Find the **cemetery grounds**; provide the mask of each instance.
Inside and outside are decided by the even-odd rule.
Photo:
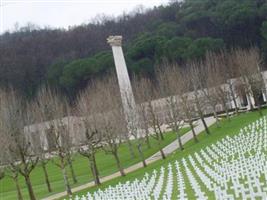
[[[259,116],[259,112],[252,112],[233,117],[230,121],[224,119],[221,123],[220,129],[213,124],[210,128],[212,135],[206,135],[204,132],[199,135],[199,143],[195,144],[192,140],[186,144],[184,151],[176,152],[165,160],[161,160],[152,164],[145,169],[141,169],[126,176],[128,177],[121,177],[105,183],[100,187],[96,187],[74,194],[72,199],[77,200],[106,199],[106,200],[131,199],[141,199],[139,200],[158,199],[168,200],[175,199],[230,199],[267,199],[267,157],[266,153],[267,147],[267,111],[265,108],[263,116]]]
[[[47,188],[45,184],[43,171],[41,166],[39,165],[34,169],[31,175],[31,179],[33,184],[33,188],[35,192],[38,199],[41,199],[45,197],[65,191],[65,188],[61,171],[51,160],[47,165],[47,169],[52,189],[53,189],[52,193],[47,193]],[[78,183],[70,186],[75,187],[92,181],[92,176],[90,171],[89,162],[87,158],[85,158],[78,154],[75,154],[73,158],[73,165],[75,173],[77,177]],[[103,150],[99,150],[96,155],[96,160],[101,177],[109,175],[114,173],[118,170],[116,166],[114,158],[111,154],[106,154]],[[15,186],[12,179],[6,176],[3,180],[0,181],[0,200],[12,200],[17,199],[17,195],[16,191]],[[129,167],[141,161],[137,155],[135,158],[131,158],[127,145],[124,142],[119,148],[119,157],[120,157],[122,166],[125,168]],[[151,148],[147,149],[146,144],[143,144],[144,154],[146,158],[150,157],[158,151],[157,141],[152,137],[150,137]],[[168,132],[163,135],[165,135],[165,139],[163,142],[162,147],[166,146],[177,139],[176,133]],[[27,189],[23,177],[19,176],[19,182],[24,199],[29,199]],[[181,130],[181,136],[190,130],[186,127]],[[134,146],[138,143],[134,140],[132,140],[133,146]],[[136,147],[134,150],[136,155],[138,154]],[[69,175],[70,183],[71,181],[70,171],[68,171]]]

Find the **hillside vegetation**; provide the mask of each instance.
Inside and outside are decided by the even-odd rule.
[[[28,97],[32,97],[40,85],[47,82],[54,87],[58,88],[70,97],[74,97],[80,89],[84,88],[90,79],[102,76],[114,67],[112,55],[110,48],[106,42],[106,38],[110,35],[124,35],[124,49],[128,67],[131,75],[140,74],[153,78],[155,66],[165,60],[181,63],[193,59],[200,59],[204,56],[206,51],[219,51],[220,49],[245,48],[256,46],[260,48],[265,58],[267,53],[267,0],[185,0],[182,2],[172,1],[167,5],[147,10],[140,8],[116,18],[104,16],[96,18],[90,23],[72,27],[67,30],[60,29],[42,28],[30,24],[13,32],[7,32],[0,36],[0,86],[11,85]]]

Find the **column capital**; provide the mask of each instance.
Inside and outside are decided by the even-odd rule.
[[[111,44],[109,45],[112,46],[121,46],[122,44],[122,36],[109,36],[107,39],[107,43]]]

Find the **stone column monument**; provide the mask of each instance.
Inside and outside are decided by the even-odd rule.
[[[130,132],[134,130],[132,129],[137,129],[138,121],[136,106],[132,89],[125,61],[122,49],[122,36],[108,36],[107,41],[110,45],[112,48],[113,55],[115,64],[118,81],[119,85],[122,102],[125,115],[128,126],[129,133]]]

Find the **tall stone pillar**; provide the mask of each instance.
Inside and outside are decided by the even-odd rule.
[[[107,41],[110,45],[112,48],[113,55],[115,64],[118,81],[119,85],[122,102],[123,107],[126,120],[128,124],[128,129],[130,132],[134,130],[132,129],[137,129],[138,121],[136,106],[132,89],[125,61],[122,49],[122,36],[108,36]]]

